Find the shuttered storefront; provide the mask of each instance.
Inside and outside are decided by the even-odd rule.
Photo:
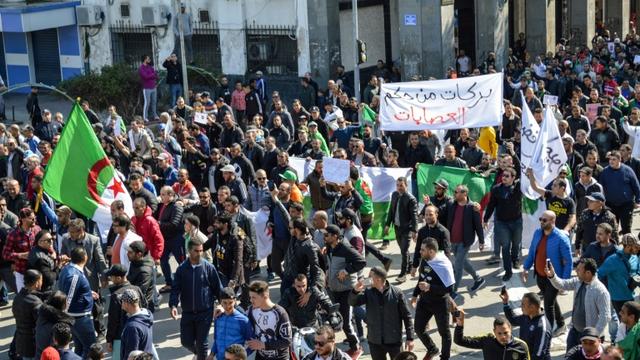
[[[61,72],[57,28],[31,32],[35,71],[36,82],[40,82],[49,85],[57,85],[61,80]]]

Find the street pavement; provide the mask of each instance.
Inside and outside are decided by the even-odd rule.
[[[503,284],[501,280],[502,272],[497,265],[489,267],[485,264],[485,259],[489,258],[490,253],[486,251],[484,253],[472,252],[470,256],[473,266],[486,281],[486,285],[473,294],[466,289],[472,285],[473,281],[469,275],[465,274],[460,290],[460,296],[457,301],[459,307],[463,308],[466,314],[465,323],[465,335],[481,335],[491,332],[493,317],[502,313],[502,304],[499,298],[499,293]],[[160,307],[155,314],[154,339],[160,359],[191,359],[192,355],[180,345],[179,321],[173,320],[170,316],[167,304],[169,294],[165,294]],[[7,351],[15,328],[10,306],[0,308],[0,359],[7,359]],[[525,287],[521,280],[517,271],[508,285],[511,296],[528,291],[538,291],[531,276]],[[453,343],[452,348],[452,359],[482,359],[481,351],[463,348]],[[399,248],[393,241],[387,251],[394,261],[390,271],[390,282],[395,285],[400,263]],[[570,292],[559,297],[560,306],[568,325],[570,321],[573,294]],[[552,340],[553,359],[562,359],[565,351],[565,337]],[[409,299],[417,280],[409,278],[407,282],[399,285]],[[436,343],[440,348],[440,338],[433,318],[430,322],[430,333]],[[271,297],[276,303],[279,298],[279,280],[271,282]],[[416,338],[414,351],[422,358],[425,353],[425,346]],[[375,258],[368,256],[368,266],[381,265]],[[363,344],[365,351],[361,359],[370,359],[368,348],[365,340]],[[635,215],[634,220],[633,232],[637,233],[640,227],[640,223]],[[265,265],[263,260],[261,275],[266,278]],[[343,333],[338,333],[338,343],[344,339]],[[339,343],[339,347],[346,349],[346,345]],[[381,241],[373,241],[376,246],[380,245]],[[514,328],[514,335],[518,335],[518,330]],[[103,294],[109,293],[106,289]]]

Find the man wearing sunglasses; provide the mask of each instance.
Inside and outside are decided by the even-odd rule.
[[[558,324],[552,336],[558,336],[566,332],[566,328],[562,313],[556,299],[558,295],[558,291],[551,283],[545,271],[548,262],[550,262],[555,270],[555,275],[563,279],[570,279],[573,262],[572,258],[570,241],[566,234],[556,226],[556,214],[550,210],[546,210],[539,219],[541,228],[535,231],[533,237],[529,250],[528,255],[523,264],[522,279],[525,284],[528,277],[528,270],[534,267],[534,274],[537,284],[543,295],[543,300],[545,312],[551,325]]]
[[[349,356],[337,347],[335,341],[335,334],[333,330],[330,326],[324,325],[317,329],[314,338],[314,351],[304,357],[302,360],[319,360],[317,359],[326,360],[351,360],[351,357]]]

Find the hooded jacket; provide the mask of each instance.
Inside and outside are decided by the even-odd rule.
[[[136,350],[140,350],[149,353],[153,353],[153,333],[152,328],[154,320],[152,314],[146,309],[141,309],[139,312],[134,314],[127,318],[126,322],[123,329],[121,339],[121,351],[120,358],[125,359],[128,357],[129,353]]]
[[[35,327],[35,331],[36,349],[35,358],[40,359],[41,355],[45,348],[46,348],[52,344],[52,329],[55,324],[63,322],[72,327],[74,323],[74,319],[63,311],[59,310],[54,307],[47,304],[42,304],[38,311],[38,315]]]
[[[33,357],[35,353],[35,327],[37,319],[38,309],[42,305],[41,294],[37,292],[24,287],[16,296],[13,302],[12,310],[16,325],[15,338],[16,351],[24,357]]]
[[[153,275],[154,267],[154,263],[151,257],[147,254],[140,260],[135,260],[130,263],[127,279],[131,285],[135,285],[142,291],[147,303],[149,311],[153,313],[155,309],[155,305],[153,299],[154,280]]]
[[[141,216],[134,216],[131,220],[137,234],[141,237],[153,259],[159,260],[162,255],[164,247],[164,238],[158,222],[153,217],[151,208],[147,206],[143,215]]]

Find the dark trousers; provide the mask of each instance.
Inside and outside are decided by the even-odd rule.
[[[79,355],[84,359],[86,359],[90,349],[90,346],[96,342],[96,337],[95,335],[93,322],[91,316],[87,315],[86,316],[75,318],[74,324],[72,328],[72,334],[74,346],[74,352]]]
[[[99,335],[106,336],[106,329],[104,324],[102,321],[104,309],[104,299],[101,295],[98,299],[94,301],[92,311],[93,322],[95,331]]]
[[[414,325],[416,333],[418,337],[426,347],[427,351],[431,353],[436,352],[437,347],[431,338],[427,330],[427,325],[431,318],[435,317],[438,330],[442,340],[442,346],[440,359],[448,360],[450,356],[452,337],[448,321],[448,309],[447,298],[438,298],[422,296],[419,301],[416,308]]]
[[[409,245],[410,247],[411,240],[409,236],[409,231],[400,230],[396,225],[395,230],[396,237],[401,253],[401,265],[399,277],[411,272],[411,266],[412,264],[410,260]]]
[[[275,241],[274,239],[272,247],[270,267],[272,271],[276,273],[282,279],[282,263],[288,247],[288,242],[284,241]]]
[[[402,344],[401,343],[397,344],[379,344],[369,343],[370,353],[372,360],[388,360],[387,354],[389,355],[391,360],[392,360],[401,352],[401,348]]]
[[[633,213],[634,206],[633,201],[629,203],[620,205],[616,205],[609,203],[606,204],[614,214],[620,224],[621,228],[622,234],[626,234],[631,232],[632,217]]]
[[[371,254],[381,262],[384,263],[387,259],[387,257],[377,248],[372,244],[365,239],[364,246],[365,244],[365,255],[367,255]]]
[[[163,253],[161,257],[160,262],[162,272],[165,279],[165,284],[172,287],[172,276],[171,267],[169,261],[172,253],[179,265],[185,259],[184,248],[184,242],[180,239],[175,239],[170,241],[165,241],[165,245]]]
[[[557,301],[558,291],[551,283],[548,278],[539,276],[536,273],[536,281],[539,288],[543,293],[543,300],[545,313],[552,327],[556,323],[558,328],[565,324],[559,305]]]
[[[207,356],[209,348],[208,343],[208,334],[212,324],[213,316],[213,309],[200,312],[183,312],[180,324],[180,338],[182,346],[197,356],[197,360],[205,360]]]
[[[336,292],[332,291],[330,295],[334,304],[337,303],[339,304],[339,311],[343,319],[343,330],[346,336],[348,342],[351,349],[356,349],[358,345],[358,339],[356,335],[356,332],[353,326],[352,315],[353,314],[352,307],[349,305],[348,300],[349,294],[351,290],[343,291]]]

